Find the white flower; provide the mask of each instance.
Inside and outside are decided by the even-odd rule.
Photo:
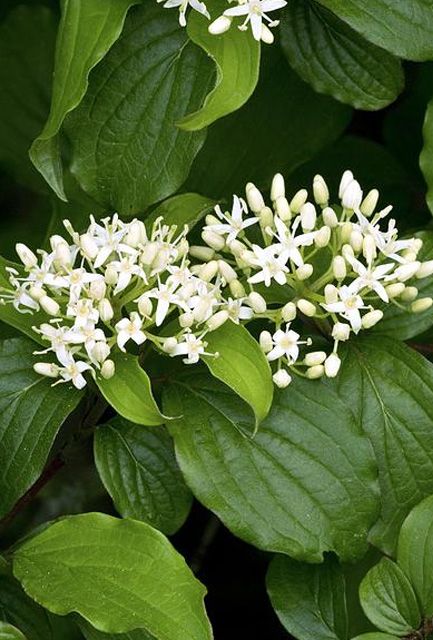
[[[258,41],[260,41],[262,34],[262,21],[266,20],[271,27],[277,25],[279,21],[272,21],[267,15],[267,13],[281,8],[287,5],[286,0],[247,0],[235,7],[226,10],[223,15],[230,17],[247,16],[244,22],[239,28],[243,30],[247,29],[248,23],[251,22],[251,26],[254,38]]]
[[[81,268],[73,269],[65,278],[65,287],[69,286],[70,296],[70,302],[72,303],[77,302],[80,297],[83,288],[88,284],[101,280],[103,281],[103,276],[99,274],[89,273],[82,266]]]
[[[86,385],[86,381],[83,375],[83,371],[92,370],[92,367],[87,363],[81,360],[75,361],[71,354],[66,354],[66,357],[59,356],[58,358],[63,367],[59,369],[59,374],[61,377],[63,382],[67,382],[72,381],[73,385],[78,389],[83,389]],[[56,382],[55,385],[59,383]]]
[[[267,359],[270,361],[286,356],[290,364],[295,363],[299,356],[299,344],[304,344],[306,341],[299,341],[300,335],[294,331],[290,329],[290,324],[287,324],[285,331],[278,329],[272,336],[273,346],[272,350],[267,355]]]
[[[202,281],[198,283],[196,295],[192,296],[188,302],[190,310],[192,311],[194,318],[197,323],[203,322],[209,319],[214,312],[214,308],[220,303],[220,298],[219,281],[213,286],[206,282]]]
[[[372,289],[385,302],[389,302],[389,297],[384,287],[381,283],[380,280],[384,279],[388,273],[392,270],[394,265],[390,263],[383,264],[376,267],[370,266],[366,267],[361,262],[354,258],[347,257],[347,259],[350,263],[353,270],[358,276],[351,284],[354,291],[359,292],[364,288]]]
[[[281,256],[286,263],[290,259],[298,268],[304,264],[302,256],[299,250],[299,247],[306,246],[311,246],[314,242],[316,232],[310,232],[296,236],[295,234],[301,221],[300,215],[294,221],[291,230],[288,227],[278,216],[275,216],[274,221],[277,230],[276,234],[272,233],[280,243],[273,246],[281,251]]]
[[[92,358],[92,352],[97,342],[106,342],[106,337],[102,329],[96,327],[91,323],[83,327],[77,328],[76,327],[64,333],[64,339],[68,342],[75,344],[84,344],[87,353],[90,358]]]
[[[180,301],[178,294],[176,294],[177,284],[173,282],[167,282],[166,284],[162,283],[159,283],[158,287],[149,292],[148,296],[157,300],[157,306],[155,316],[155,320],[156,326],[160,326],[163,322],[168,313],[171,304],[178,305]]]
[[[209,19],[210,17],[206,7],[205,3],[198,0],[166,0],[163,8],[170,8],[179,7],[179,23],[182,27],[186,27],[186,19],[185,15],[188,8],[188,6],[197,11]],[[164,2],[164,0],[158,0],[158,2]]]
[[[354,332],[358,333],[362,325],[361,315],[359,310],[367,308],[364,304],[362,298],[356,293],[356,289],[351,285],[349,286],[343,285],[338,291],[340,301],[328,304],[321,304],[328,312],[339,313],[344,318],[348,320]]]
[[[227,234],[226,242],[229,243],[236,239],[239,233],[245,229],[258,222],[258,217],[250,217],[244,220],[243,219],[243,214],[248,212],[248,210],[245,201],[235,195],[233,198],[232,214],[227,213],[223,213],[218,204],[215,208],[215,212],[220,219],[225,221],[224,223],[208,225],[205,229],[218,234],[219,235],[223,235]]]
[[[29,295],[29,288],[32,283],[25,282],[21,283],[17,278],[18,272],[12,268],[5,268],[9,273],[9,281],[15,288],[13,291],[5,290],[5,292],[1,292],[0,298],[2,301],[12,303],[13,307],[19,312],[24,313],[31,313],[39,310],[39,304]]]
[[[202,355],[206,354],[205,349],[205,344],[201,338],[191,333],[187,333],[184,337],[184,341],[177,344],[171,352],[171,356],[184,355],[188,356],[182,360],[187,364],[193,364],[198,362],[201,354]]]
[[[89,299],[81,298],[76,303],[68,305],[67,314],[69,317],[76,318],[74,323],[77,328],[84,327],[89,324],[96,324],[99,319],[99,311],[93,307],[93,301]]]
[[[226,308],[228,312],[230,318],[235,324],[239,324],[239,320],[249,320],[253,318],[254,313],[251,307],[242,305],[246,298],[233,299],[229,297],[226,304]]]
[[[283,285],[287,283],[286,274],[290,271],[286,265],[286,256],[276,255],[277,247],[272,245],[268,247],[264,248],[257,245],[253,245],[253,254],[250,259],[253,265],[262,269],[247,280],[253,284],[264,282],[265,286],[269,287],[273,278],[278,284]]]
[[[117,279],[117,283],[114,292],[115,295],[125,289],[129,284],[133,275],[137,275],[142,279],[144,283],[148,283],[143,269],[135,263],[136,255],[123,257],[120,261],[110,262],[108,266],[114,268],[118,274]]]
[[[115,327],[117,334],[117,344],[121,351],[125,352],[125,345],[129,340],[133,340],[138,346],[145,342],[146,336],[142,329],[143,322],[138,313],[132,312],[129,318],[124,318],[116,323]]]

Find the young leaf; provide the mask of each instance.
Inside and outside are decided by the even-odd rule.
[[[366,615],[376,627],[385,632],[399,636],[406,635],[419,628],[421,621],[421,616],[416,597],[411,584],[399,565],[387,558],[383,558],[379,563],[368,572],[360,586],[360,594],[361,604]]]
[[[280,621],[289,633],[299,640],[348,640],[348,622],[347,617],[344,574],[337,560],[331,556],[326,558],[323,564],[315,565],[300,563],[283,556],[275,556],[270,565],[267,576],[267,590],[273,607]]]
[[[26,640],[25,636],[15,627],[7,623],[0,622],[0,640]]]
[[[332,11],[355,30],[371,42],[383,48],[400,57],[419,61],[432,59],[433,53],[433,23],[431,19],[431,0],[379,0],[318,0],[318,2]]]
[[[222,117],[237,110],[249,99],[255,88],[259,77],[260,61],[260,43],[254,39],[251,32],[245,33],[234,28],[217,37],[208,32],[209,21],[203,16],[197,12],[193,12],[189,18],[187,32],[192,41],[203,49],[215,62],[217,69],[217,77],[215,87],[207,97],[203,106],[199,110],[184,117],[178,124],[182,129],[189,131],[200,130]],[[227,6],[225,0],[213,0],[211,8],[211,20],[222,14]]]
[[[428,103],[424,121],[423,132],[424,145],[420,157],[420,166],[424,176],[428,189],[427,198],[427,203],[431,212],[433,213],[433,100]]]
[[[372,454],[351,413],[334,393],[321,385],[296,379],[287,390],[276,394],[271,412],[253,439],[244,435],[245,431],[252,431],[252,421],[242,401],[214,379],[194,374],[189,380],[166,387],[163,400],[165,409],[173,415],[183,416],[169,424],[169,429],[174,438],[177,458],[187,483],[197,498],[218,515],[234,534],[262,549],[284,553],[305,561],[320,562],[324,551],[333,550],[344,558],[357,558],[365,551],[367,531],[376,518],[378,506]]]
[[[224,382],[238,395],[250,405],[254,412],[257,426],[267,415],[271,407],[274,389],[269,364],[257,342],[244,327],[228,321],[218,329],[207,334],[206,339],[208,345],[207,349],[212,353],[219,353],[218,357],[210,356],[204,356],[203,358],[213,376]]]
[[[90,71],[104,56],[120,35],[127,10],[139,0],[62,0],[62,15],[58,32],[50,114],[44,128],[34,142],[30,150],[30,157],[35,166],[55,192],[60,199],[67,200],[64,190],[62,162],[59,145],[59,132],[66,115],[80,103],[86,91]]]
[[[304,80],[310,83],[317,91],[331,95],[342,102],[349,104],[359,109],[378,110],[394,101],[403,88],[404,77],[400,61],[395,57],[382,49],[368,42],[330,12],[321,6],[314,0],[291,0],[286,9],[282,14],[281,27],[281,44],[290,64]]]
[[[52,387],[52,380],[36,374],[33,370],[35,344],[24,338],[15,338],[0,342],[0,517],[5,515],[38,478],[43,470],[56,435],[63,422],[78,404],[82,394],[70,385],[63,384]]]
[[[433,529],[432,525],[433,519],[433,496],[429,496],[418,504],[408,515],[401,528],[398,544],[397,561],[411,582],[419,601],[424,615],[428,617],[433,615]]]
[[[148,426],[159,425],[165,421],[165,417],[161,414],[152,394],[150,379],[145,371],[141,368],[137,357],[120,351],[113,351],[110,357],[115,362],[115,375],[107,380],[98,375],[96,381],[99,389],[106,400],[121,416],[134,423]]]
[[[203,605],[205,589],[194,577],[182,558],[161,533],[144,523],[131,520],[120,520],[101,513],[91,513],[67,517],[52,524],[29,540],[25,541],[15,552],[13,562],[14,574],[22,583],[27,593],[50,611],[62,615],[75,611],[91,623],[96,629],[110,633],[123,633],[142,627],[158,640],[210,640],[212,633]]]
[[[394,551],[402,522],[412,507],[427,495],[433,493],[433,441],[431,435],[431,427],[433,419],[433,365],[424,358],[404,345],[384,336],[361,338],[349,345],[339,377],[330,386],[335,389],[350,408],[370,440],[376,457],[382,498],[382,513],[369,534],[373,543],[389,554]]]
[[[196,108],[203,102],[212,75],[210,71],[211,62],[202,51],[188,40],[186,33],[173,19],[173,14],[155,2],[145,2],[130,12],[121,36],[103,61],[92,73],[88,91],[80,106],[68,118],[65,125],[73,147],[72,170],[82,187],[100,203],[123,214],[131,215],[174,193],[187,177],[192,161],[204,142],[206,132],[191,133],[180,131],[176,123],[186,112]]]
[[[195,193],[186,193],[174,196],[166,200],[153,210],[151,214],[147,216],[145,221],[147,229],[151,229],[151,226],[158,217],[163,216],[165,224],[178,226],[180,232],[185,224],[191,229],[208,213],[212,210],[217,203],[215,201]]]
[[[184,482],[175,458],[172,440],[164,427],[146,428],[128,422],[120,418],[116,418],[97,428],[95,435],[94,448],[96,465],[100,476],[107,490],[112,497],[117,510],[122,516],[144,521],[167,534],[172,534],[179,529],[188,515],[191,505],[192,497]]]

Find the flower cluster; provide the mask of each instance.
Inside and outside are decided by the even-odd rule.
[[[270,28],[277,26],[280,21],[269,18],[268,13],[282,8],[287,5],[287,0],[226,0],[230,3],[234,3],[236,5],[227,9],[209,25],[209,32],[214,35],[219,35],[227,31],[231,26],[234,19],[240,18],[244,21],[237,27],[241,30],[247,30],[249,24],[255,40],[264,42],[269,44],[274,41],[274,36]],[[179,22],[182,26],[186,26],[186,10],[190,7],[210,19],[210,15],[205,2],[198,0],[156,0],[159,2],[164,2],[164,7],[169,8],[177,7],[179,10]]]
[[[11,289],[0,289],[0,302],[13,304],[17,311],[27,313],[43,310],[51,319],[33,328],[48,345],[39,355],[54,352],[57,363],[37,362],[34,367],[37,373],[59,379],[55,382],[70,381],[78,388],[86,386],[85,371],[110,379],[116,368],[110,356],[113,347],[124,351],[129,340],[141,346],[145,341],[170,356],[182,356],[186,364],[196,363],[206,352],[205,333],[219,327],[228,319],[237,323],[242,319],[252,317],[253,310],[240,299],[231,297],[229,284],[236,279],[236,272],[222,260],[211,261],[202,266],[191,267],[188,255],[187,227],[180,232],[164,224],[161,218],[154,223],[150,235],[140,220],[124,223],[115,215],[98,223],[92,218],[87,231],[81,235],[75,231],[69,221],[64,221],[70,240],[58,235],[50,237],[51,251],[38,250],[39,256],[23,244],[17,244],[16,250],[24,266],[24,275],[12,268],[8,268]],[[169,322],[172,329],[160,336],[162,325]],[[200,254],[208,260],[215,251],[207,249]]]
[[[284,178],[278,173],[273,179],[271,191],[272,208],[267,206],[260,191],[251,183],[246,186],[246,201],[235,196],[232,212],[224,212],[217,206],[214,215],[208,215],[202,234],[203,242],[218,253],[212,260],[224,259],[239,274],[235,295],[246,296],[257,317],[273,324],[273,330],[264,329],[260,336],[261,347],[274,367],[274,383],[283,388],[292,381],[289,371],[312,379],[324,376],[335,377],[340,369],[338,346],[352,335],[374,326],[382,319],[384,306],[391,304],[415,313],[427,310],[433,303],[431,298],[418,298],[418,290],[410,281],[433,275],[433,261],[419,262],[418,255],[423,243],[419,238],[399,239],[394,218],[384,222],[391,210],[389,206],[375,213],[380,193],[374,188],[364,197],[361,187],[350,171],[346,171],[341,179],[338,205],[330,206],[328,186],[320,175],[314,177],[311,201],[305,189],[298,191],[290,201],[286,198]],[[313,340],[309,336],[301,338],[301,327],[307,325],[334,341],[331,354],[323,350],[309,350]],[[191,254],[200,255],[200,248],[192,247]]]

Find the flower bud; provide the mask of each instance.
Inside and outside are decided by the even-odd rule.
[[[402,301],[406,302],[410,302],[416,299],[419,293],[417,288],[413,286],[406,286],[400,297]]]
[[[419,238],[414,238],[413,241],[413,250],[418,254],[421,249],[422,249],[423,245],[423,241]]]
[[[107,298],[103,298],[99,303],[98,308],[100,319],[104,322],[108,322],[114,317],[114,312],[112,306],[110,302]]]
[[[372,189],[367,195],[362,202],[360,206],[360,211],[364,216],[369,217],[373,214],[377,205],[379,197],[379,191],[376,189]]]
[[[341,365],[341,360],[336,353],[331,353],[327,358],[324,364],[325,374],[328,378],[332,378],[336,377],[340,369]]]
[[[315,201],[319,205],[327,205],[329,198],[329,191],[327,185],[325,181],[321,175],[316,175],[313,180],[313,192]]]
[[[16,243],[15,248],[16,252],[20,259],[26,269],[30,269],[36,266],[38,262],[37,257],[34,252],[30,249],[23,243]]]
[[[246,249],[247,248],[245,244],[240,241],[236,239],[232,241],[231,241],[228,246],[230,250],[234,256],[240,256]]]
[[[309,379],[317,379],[323,376],[325,372],[325,369],[323,365],[316,365],[311,367],[306,370],[306,374]]]
[[[72,258],[70,249],[68,244],[62,239],[62,242],[58,242],[56,246],[54,251],[55,255],[54,257],[56,264],[65,267],[70,266],[72,262]]]
[[[354,177],[352,172],[348,170],[346,170],[343,174],[340,182],[338,195],[340,199],[341,199],[345,190],[349,184],[353,181]]]
[[[96,280],[95,280],[90,283],[89,292],[91,297],[97,300],[100,300],[105,297],[107,287],[104,279],[102,277]]]
[[[337,302],[339,298],[337,286],[330,284],[327,284],[324,289],[324,293],[325,299],[326,304],[331,304]]]
[[[335,340],[342,341],[346,341],[350,338],[351,328],[349,324],[338,322],[334,324],[332,332],[332,336]]]
[[[152,315],[153,305],[151,300],[147,294],[142,294],[137,301],[137,307],[139,312],[143,317],[148,318]]]
[[[310,367],[322,364],[325,360],[327,356],[327,354],[323,351],[318,351],[314,352],[311,352],[307,354],[306,354],[304,362],[306,366]]]
[[[228,263],[223,260],[218,260],[218,268],[220,273],[222,277],[226,282],[228,284],[237,279],[237,273]]]
[[[204,246],[191,246],[189,252],[191,256],[204,262],[206,262],[213,259],[215,252],[212,248]]]
[[[152,263],[152,273],[156,273],[161,271],[165,269],[170,263],[170,249],[167,247],[161,247],[157,253]]]
[[[307,317],[314,317],[317,311],[316,306],[312,303],[305,299],[299,299],[297,302],[297,306],[300,311]]]
[[[313,272],[313,265],[309,264],[305,264],[303,265],[302,265],[296,269],[295,274],[298,280],[302,281],[306,280],[312,276]]]
[[[338,226],[338,219],[336,214],[334,211],[331,207],[327,207],[323,209],[322,213],[323,223],[327,226],[331,228],[334,228]]]
[[[273,376],[273,381],[277,387],[282,389],[285,388],[291,383],[292,379],[289,373],[284,369],[279,369]]]
[[[226,32],[230,28],[232,21],[232,17],[221,15],[209,25],[208,28],[209,33],[213,35],[220,35]]]
[[[301,207],[305,204],[308,197],[308,192],[304,189],[300,189],[294,196],[290,202],[290,208],[292,212],[296,214],[300,212]]]
[[[213,331],[217,329],[223,325],[229,318],[229,314],[227,310],[222,310],[217,312],[207,320],[206,324],[209,330]]]
[[[105,271],[105,276],[104,274],[105,281],[107,285],[116,285],[118,281],[118,273],[116,269],[113,265],[108,265]]]
[[[284,178],[281,173],[276,173],[272,181],[271,190],[270,195],[273,202],[274,202],[281,197],[285,198],[285,183]]]
[[[221,224],[221,220],[219,218],[212,214],[207,214],[205,218],[206,225],[208,226],[212,226],[218,224],[218,225]]]
[[[178,343],[176,338],[174,337],[169,337],[163,342],[162,346],[162,350],[166,353],[172,353],[175,349]]]
[[[431,307],[433,303],[433,299],[430,297],[426,297],[414,301],[411,305],[411,311],[414,313],[421,313],[427,310]]]
[[[264,228],[268,227],[273,225],[274,217],[272,210],[268,207],[266,206],[261,209],[261,210],[259,214],[259,219],[260,225]]]
[[[263,22],[262,21],[261,30],[261,40],[266,44],[272,44],[274,41],[274,36],[272,32],[267,25]]]
[[[433,273],[433,260],[428,260],[430,261],[422,262],[417,272],[416,273],[416,279],[420,279],[431,276]]]
[[[217,251],[221,250],[225,245],[225,241],[223,237],[212,231],[204,230],[201,235],[203,241],[213,249]]]
[[[109,379],[113,377],[115,373],[115,364],[112,360],[108,359],[102,364],[101,371],[100,370],[101,376],[105,379]]]
[[[295,319],[297,314],[297,310],[296,305],[292,302],[288,302],[282,307],[281,312],[282,318],[286,323],[290,322]]]
[[[256,292],[251,292],[247,298],[248,303],[251,307],[255,313],[263,313],[267,310],[267,305],[265,300],[262,295]]]
[[[388,294],[389,298],[395,298],[401,295],[405,289],[405,285],[403,283],[399,282],[399,283],[392,284],[386,287],[385,288],[387,294]]]
[[[94,360],[99,363],[103,363],[107,359],[110,354],[110,348],[107,343],[100,341],[102,342],[97,342],[93,348],[91,353]]]
[[[407,249],[403,251],[401,255],[406,261],[407,262],[414,262],[417,258],[417,252],[414,251],[410,249]]]
[[[259,338],[259,342],[260,346],[265,353],[267,353],[271,351],[273,347],[273,342],[272,337],[269,331],[262,331],[260,334]]]
[[[47,295],[43,295],[38,301],[43,310],[48,314],[52,316],[57,316],[60,311],[60,307],[58,303],[53,299]]]
[[[251,182],[246,185],[246,197],[250,210],[255,213],[259,213],[265,206],[265,203],[262,195],[258,188]]]
[[[364,329],[368,329],[372,327],[376,324],[382,319],[384,314],[381,310],[373,310],[366,313],[362,318],[362,326]]]
[[[140,261],[142,265],[148,266],[152,265],[160,249],[160,246],[158,242],[147,242],[143,248],[140,255]]]
[[[301,208],[300,212],[301,220],[301,225],[304,232],[312,231],[315,227],[317,218],[316,210],[313,204],[307,201]]]
[[[292,215],[289,203],[287,199],[283,196],[279,196],[273,205],[277,214],[283,222],[287,222],[291,220]]]
[[[37,374],[48,377],[53,378],[57,378],[59,374],[59,370],[58,366],[52,363],[42,362],[38,362],[33,365],[33,369]]]
[[[394,273],[396,278],[402,282],[404,282],[414,277],[418,270],[421,264],[418,260],[413,262],[398,266]]]
[[[245,297],[246,293],[244,287],[240,281],[236,279],[230,282],[229,287],[230,291],[234,298],[241,298]]]
[[[211,260],[211,261],[200,267],[199,273],[199,277],[203,280],[209,282],[215,277],[218,272],[218,262],[215,260]]]
[[[376,257],[377,253],[377,249],[375,240],[372,235],[368,235],[364,237],[362,251],[363,249],[363,254],[368,264],[371,264]]]
[[[189,312],[188,312],[181,314],[179,317],[179,323],[182,328],[187,328],[191,327],[194,323],[194,317],[193,313]]]
[[[47,295],[45,290],[44,290],[42,286],[31,286],[29,290],[29,294],[34,300],[39,301],[43,296]]]
[[[332,268],[334,276],[338,281],[344,280],[347,274],[346,263],[342,256],[334,256],[332,263]]]
[[[342,244],[350,242],[350,238],[352,233],[353,227],[352,223],[350,222],[345,222],[341,227],[340,232],[341,240]]]
[[[326,247],[329,243],[331,236],[331,228],[327,225],[323,226],[316,232],[314,240],[316,247],[321,248]]]
[[[362,251],[363,247],[363,242],[364,238],[361,232],[355,229],[351,232],[350,239],[349,238],[350,245],[353,249],[355,253],[359,253]]]
[[[354,257],[354,251],[351,245],[349,244],[344,244],[341,249],[341,253],[343,257],[346,261],[350,263],[351,259],[355,258]]]
[[[352,180],[347,186],[343,193],[342,198],[342,204],[345,209],[353,210],[358,209],[361,203],[363,194],[360,185],[356,180]]]
[[[85,257],[91,260],[95,259],[98,254],[99,250],[97,245],[93,237],[89,234],[84,234],[80,236],[79,244],[80,243],[81,250]]]

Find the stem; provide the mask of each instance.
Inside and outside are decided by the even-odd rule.
[[[208,550],[215,538],[220,528],[221,524],[217,517],[212,514],[209,519],[204,529],[203,534],[199,542],[199,544],[194,554],[190,563],[190,567],[194,574],[197,574],[201,569]]]

